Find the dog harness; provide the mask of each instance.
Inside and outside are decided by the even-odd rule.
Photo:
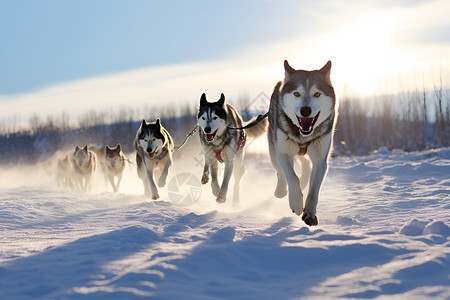
[[[303,146],[299,145],[300,149],[299,150],[298,155],[304,156],[307,152],[307,149],[308,145]],[[292,122],[292,127],[298,131],[300,131],[300,128],[293,123]],[[272,131],[274,131],[274,127],[272,123],[269,122],[269,125]]]
[[[246,136],[244,132],[242,131],[240,138],[237,144],[236,151],[237,152],[238,152],[240,148],[244,146],[246,141]],[[224,147],[218,151],[214,154],[216,154],[216,159],[221,163],[223,163],[223,158],[222,160],[221,154],[222,150],[226,147]]]

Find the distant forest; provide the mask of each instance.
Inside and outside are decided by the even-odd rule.
[[[340,99],[339,116],[334,141],[333,155],[365,155],[378,149],[401,149],[405,151],[417,151],[431,148],[448,147],[450,143],[450,105],[449,90],[438,88],[430,92],[418,91],[389,96],[380,96],[364,99],[345,97]],[[78,145],[114,145],[120,142],[125,153],[134,153],[133,142],[138,128],[143,119],[138,116],[145,116],[149,122],[161,117],[163,126],[170,132],[177,144],[181,143],[196,123],[196,103],[176,108],[170,107],[148,108],[148,113],[131,108],[123,108],[116,112],[110,110],[102,112],[91,111],[78,118],[78,125],[70,125],[69,117],[65,112],[58,116],[49,116],[44,120],[34,115],[29,121],[29,130],[10,130],[16,125],[0,122],[0,164],[31,163],[49,158],[58,151],[71,149]],[[253,99],[243,97],[231,103],[238,108],[245,121],[268,108],[269,97],[262,93]],[[193,137],[197,143],[199,137]]]

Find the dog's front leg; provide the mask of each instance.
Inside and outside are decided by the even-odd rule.
[[[113,189],[114,194],[116,192],[116,188],[114,180],[114,175],[112,174],[108,174],[107,176],[110,183]]]
[[[303,211],[303,195],[300,188],[300,183],[299,179],[296,174],[294,168],[293,157],[285,153],[277,152],[277,159],[280,166],[286,178],[288,185],[288,190],[289,204],[292,211],[297,215],[301,215]]]
[[[115,188],[115,192],[118,192],[122,178],[123,174],[121,171],[119,174],[118,172],[117,179],[117,183]]]
[[[154,180],[154,174],[153,165],[149,160],[148,158],[145,158],[144,163],[145,161],[147,175],[147,179],[151,189],[152,199],[155,200],[159,198],[158,190]]]
[[[201,184],[205,184],[208,183],[209,179],[209,166],[208,159],[205,154],[205,162],[202,176],[201,183]]]
[[[217,162],[214,157],[213,159],[209,159],[209,163],[211,176],[211,186],[213,195],[216,196],[219,194],[220,188],[218,182],[218,162]]]
[[[168,157],[166,162],[164,166],[164,168],[159,178],[158,182],[158,186],[160,187],[164,187],[166,183],[167,178],[169,169],[172,164],[172,161],[170,157]]]
[[[230,180],[233,172],[234,166],[234,161],[226,161],[225,163],[225,167],[223,179],[222,184],[220,188],[220,191],[217,196],[216,201],[218,203],[222,203],[226,202],[226,197]]]
[[[320,140],[314,144],[310,145],[311,151],[308,150],[309,155],[312,163],[312,167],[308,195],[305,202],[305,209],[302,218],[307,225],[313,226],[318,224],[318,220],[316,214],[316,209],[318,201],[318,197],[320,188],[328,168],[327,158],[331,144],[331,135],[324,139]]]

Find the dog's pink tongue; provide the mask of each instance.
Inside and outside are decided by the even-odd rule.
[[[209,140],[213,138],[213,134],[205,134],[207,139]]]
[[[155,153],[153,152],[148,152],[149,157],[152,158],[153,157]]]

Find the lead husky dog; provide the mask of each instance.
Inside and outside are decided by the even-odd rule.
[[[122,177],[123,172],[125,167],[125,157],[122,151],[121,145],[120,143],[116,145],[116,147],[112,148],[107,144],[103,149],[99,149],[99,151],[97,154],[103,172],[105,177],[105,181],[107,181],[111,184],[114,194],[118,192]],[[117,183],[115,182],[117,177]]]
[[[145,194],[148,198],[151,194],[151,198],[155,200],[159,198],[158,190],[155,181],[155,177],[158,178],[158,186],[163,187],[166,183],[169,169],[172,163],[172,154],[174,150],[174,144],[172,138],[166,129],[161,126],[160,119],[158,119],[153,123],[146,123],[145,118],[137,132],[135,140],[137,170],[138,176],[142,179],[144,186]]]
[[[260,122],[258,125],[246,130],[244,129],[232,130],[228,127],[238,128],[243,126],[243,120],[234,107],[229,104],[225,104],[225,97],[222,93],[219,101],[211,103],[207,101],[205,93],[201,95],[198,117],[197,115],[201,143],[205,154],[205,162],[202,180],[202,184],[206,184],[209,180],[209,174],[211,174],[211,182],[212,192],[218,203],[224,203],[226,200],[229,182],[232,174],[234,173],[234,189],[233,200],[235,203],[239,202],[239,184],[245,170],[243,165],[244,149],[247,137],[256,137],[264,133],[267,121]],[[219,188],[217,173],[218,168],[218,162],[225,164],[225,168],[222,184]]]
[[[75,150],[71,156],[72,173],[72,177],[74,186],[76,190],[86,191],[90,189],[94,173],[96,169],[96,165],[97,161],[95,153],[89,150],[87,144],[82,148],[76,146]]]
[[[321,70],[307,71],[293,69],[286,60],[284,63],[285,77],[283,81],[278,82],[272,95],[269,111],[269,119],[270,127],[268,131],[269,150],[272,163],[277,171],[278,182],[274,195],[279,198],[283,198],[289,191],[289,204],[292,211],[299,216],[303,213],[302,219],[309,226],[317,225],[316,208],[318,201],[319,190],[327,171],[327,162],[337,117],[337,104],[334,90],[330,78],[331,60]],[[294,168],[294,157],[298,158],[302,166],[301,179],[297,177]],[[304,207],[302,189],[306,188],[309,180],[309,188]]]

